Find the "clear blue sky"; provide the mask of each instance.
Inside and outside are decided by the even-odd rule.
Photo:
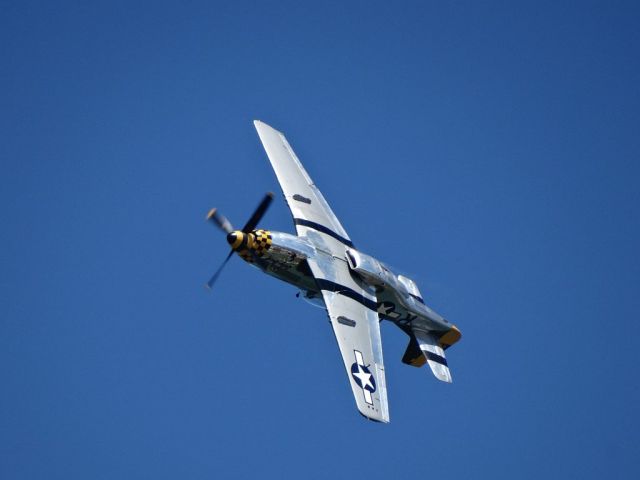
[[[0,219],[0,382],[0,477],[5,479],[220,478],[629,478],[640,478],[638,339],[640,302],[639,218],[640,140],[640,16],[636,2],[374,2],[74,2],[4,2],[0,19]],[[242,224],[266,190],[279,192],[261,226],[293,232],[289,214],[251,121],[257,117],[284,132],[359,248],[416,278],[428,303],[462,328],[463,340],[448,353],[454,384],[439,384],[427,370],[401,364],[407,338],[390,323],[382,327],[392,424],[367,423],[357,412],[325,312],[295,298],[295,291],[234,258],[213,293],[202,287],[228,250],[223,236],[204,221],[207,210],[216,205],[236,224]]]

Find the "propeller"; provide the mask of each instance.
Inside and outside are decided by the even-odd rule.
[[[253,231],[268,209],[273,199],[273,193],[267,192],[241,231],[244,233],[249,233]],[[231,243],[230,236],[234,229],[230,221],[215,208],[212,208],[206,218],[227,234],[227,241]],[[232,249],[223,262],[214,274],[205,285],[210,289],[212,288],[223,270],[225,266],[233,255],[234,250]]]
[[[214,274],[209,280],[206,285],[211,290],[213,286],[225,266],[232,256],[234,252],[235,251],[231,250],[226,258],[215,273]]]
[[[228,219],[218,212],[216,208],[210,210],[207,216],[207,219],[216,225],[227,234],[234,230],[231,224]]]
[[[255,229],[255,228],[265,213],[271,203],[273,199],[273,192],[267,192],[262,200],[248,221],[245,225],[242,230],[244,233],[248,233]]]

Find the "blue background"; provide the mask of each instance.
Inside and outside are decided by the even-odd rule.
[[[3,3],[0,24],[1,173],[0,476],[7,479],[216,478],[636,478],[640,475],[638,343],[639,278],[640,16],[634,2],[352,2],[164,2],[23,2]],[[455,383],[442,385],[427,371],[400,363],[408,339],[390,323],[382,326],[392,424],[368,423],[357,413],[335,342],[323,311],[295,298],[295,291],[234,258],[212,293],[202,287],[227,252],[224,236],[203,220],[210,207],[217,206],[237,225],[242,225],[266,190],[279,193],[261,227],[292,232],[290,216],[251,121],[257,117],[284,132],[358,247],[416,279],[428,303],[461,328],[464,339],[447,353]]]

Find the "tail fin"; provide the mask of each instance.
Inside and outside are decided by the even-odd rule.
[[[422,352],[418,343],[414,335],[410,335],[410,340],[402,360],[403,363],[416,367],[422,367],[426,363],[426,359]]]

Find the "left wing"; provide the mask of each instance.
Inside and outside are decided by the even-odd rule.
[[[357,405],[358,409],[363,416],[376,421],[389,423],[389,416],[382,348],[375,294],[359,286],[352,277],[345,261],[318,250],[316,258],[307,260],[318,286],[322,293],[328,316],[334,332]]]
[[[263,122],[256,120],[254,124],[272,166],[275,172],[293,217],[294,225],[299,236],[308,238],[319,248],[343,257],[347,247],[354,247],[348,235],[319,190],[312,181],[283,134]]]

